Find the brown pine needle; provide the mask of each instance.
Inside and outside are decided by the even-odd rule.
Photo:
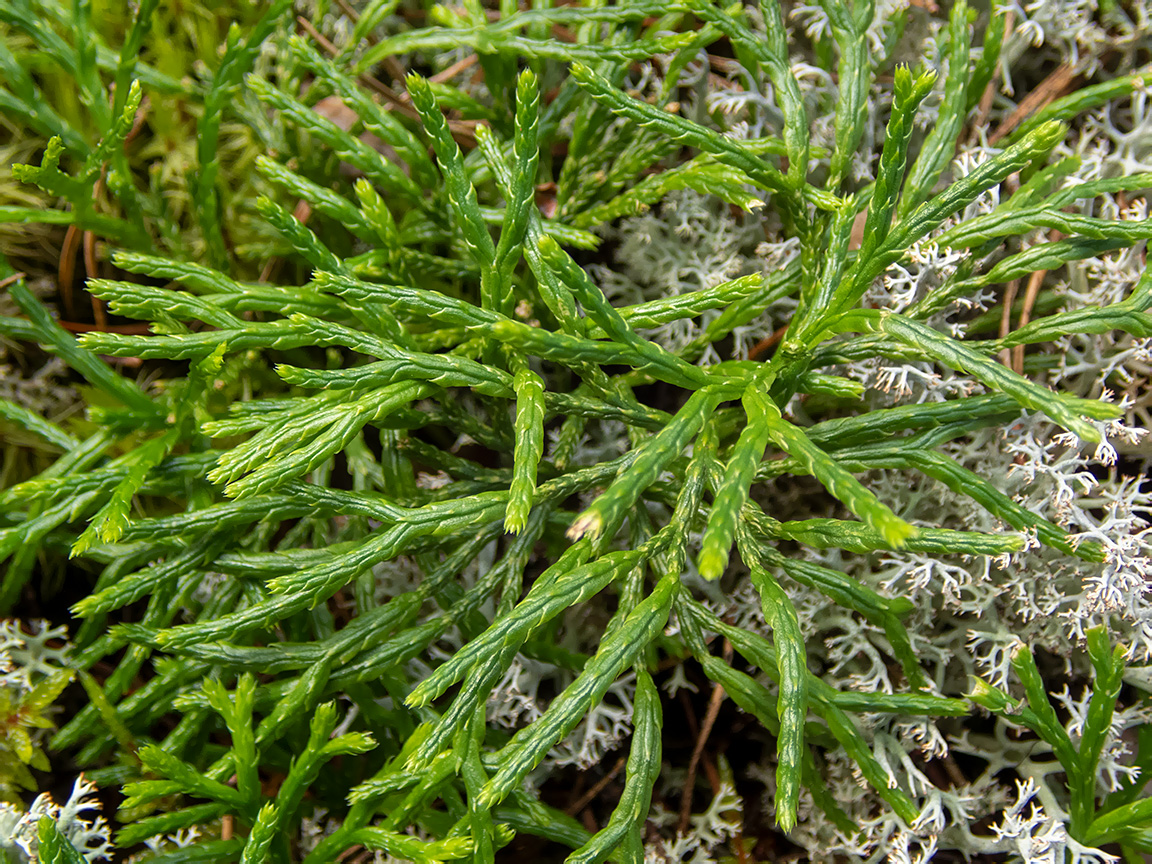
[[[461,72],[475,65],[478,61],[478,54],[471,54],[432,76],[428,80],[432,83],[440,84],[449,81]]]
[[[17,272],[1,280],[0,281],[0,290],[1,290],[27,277],[24,272]]]
[[[988,139],[990,145],[995,144],[1013,131],[1022,123],[1057,98],[1065,94],[1070,88],[1073,80],[1079,73],[1080,67],[1064,63],[1047,76],[1043,81],[1022,100],[1014,111],[1006,118],[1001,123]]]
[[[87,278],[92,279],[99,277],[95,248],[95,235],[90,231],[85,231],[83,235],[83,241],[82,245]],[[90,295],[90,299],[95,321],[98,328],[104,328],[107,324],[107,318],[103,303],[96,295]]]
[[[1024,327],[1030,321],[1030,314],[1033,308],[1043,281],[1047,271],[1040,270],[1031,274],[1025,294],[1019,321],[1018,328]],[[1012,369],[1018,374],[1023,374],[1024,345],[1017,345],[1012,350]]]
[[[75,259],[81,240],[81,234],[76,225],[72,224],[67,229],[61,249],[58,265],[57,282],[63,309],[68,318],[75,317],[72,285],[75,273]]]
[[[771,335],[761,340],[749,349],[747,359],[754,360],[774,347],[782,340],[789,326],[785,324],[772,333]]]
[[[681,798],[681,803],[677,833],[686,834],[691,816],[692,800],[692,793],[700,760],[726,694],[722,686],[715,684],[712,690],[706,715],[698,733],[696,743],[690,760]],[[729,641],[724,639],[724,655],[726,659],[731,657],[733,649]]]
[[[609,772],[595,784],[574,803],[564,810],[569,815],[576,815],[586,808],[606,786],[612,782],[626,764],[626,757],[620,757]]]
[[[1000,339],[1006,338],[1011,331],[1011,315],[1020,284],[1020,280],[1013,280],[1007,286],[1003,300],[1001,319],[998,334]],[[999,354],[999,358],[1002,364],[1010,368],[1012,367],[1011,351],[1005,347]]]

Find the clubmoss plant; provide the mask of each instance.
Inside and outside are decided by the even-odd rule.
[[[338,861],[363,851],[391,860],[492,860],[520,834],[559,843],[568,862],[706,859],[721,842],[745,859],[737,778],[721,764],[709,805],[693,783],[706,734],[668,797],[663,694],[696,676],[749,715],[773,753],[762,777],[777,827],[812,855],[926,860],[939,849],[1102,860],[1152,851],[1152,813],[1121,757],[1123,729],[1145,729],[1140,666],[1152,649],[1144,589],[1146,501],[1138,483],[1110,477],[1109,500],[1089,499],[1089,464],[1117,462],[1110,438],[1133,438],[1130,403],[1104,399],[1103,388],[1143,388],[1126,363],[1152,334],[1152,277],[1137,258],[1152,229],[1142,207],[1110,208],[1152,186],[1152,174],[1125,170],[1077,174],[1088,159],[1069,152],[1092,112],[1152,85],[1145,71],[1075,89],[956,159],[985,93],[995,93],[1011,9],[996,3],[984,21],[962,1],[949,6],[921,66],[894,63],[906,10],[830,0],[807,12],[809,43],[801,43],[778,3],[570,6],[429,8],[404,18],[392,2],[369,2],[352,27],[330,27],[326,3],[298,35],[286,0],[230,35],[202,96],[190,203],[202,242],[191,248],[169,242],[173,225],[123,160],[153,81],[135,59],[156,4],[142,4],[118,58],[79,38],[69,50],[100,141],[84,148],[58,123],[39,163],[13,174],[71,205],[65,220],[105,239],[118,277],[87,282],[112,314],[151,324],[147,334],[98,328],[76,339],[59,326],[19,274],[2,274],[22,316],[0,320],[1,331],[51,349],[92,388],[87,418],[65,429],[12,402],[3,416],[61,453],[41,475],[0,491],[0,609],[11,609],[33,583],[39,557],[70,555],[77,579],[92,575],[69,661],[90,698],[51,739],[99,784],[123,789],[117,846],[151,845],[141,860]],[[567,763],[587,768],[629,738],[618,803],[593,830],[544,800],[549,775]],[[223,124],[248,119],[265,151],[252,163],[268,193],[241,211],[222,206]],[[1032,648],[1070,649],[1085,643],[1090,684],[1062,722]],[[656,273],[634,260],[608,275],[613,254],[661,263],[694,254],[667,248],[709,223],[727,257]],[[1108,292],[1042,289],[1043,275],[1123,259]],[[987,761],[986,774],[934,781],[951,743]],[[42,858],[79,858],[49,818],[37,824]],[[10,16],[33,40],[61,44],[24,3]],[[239,260],[253,252],[285,262],[253,281]],[[674,288],[632,303],[618,297],[646,282]],[[134,357],[149,374],[133,381],[108,360]],[[1034,593],[1012,572],[1026,566],[1048,585]],[[1021,779],[1015,804],[998,773],[1011,766]],[[81,2],[68,19],[77,38],[90,32]],[[94,188],[115,190],[122,213],[107,213]],[[32,77],[14,83],[28,124]],[[725,70],[724,95],[709,92],[709,65]],[[1015,490],[1006,464],[1043,481]],[[229,246],[235,227],[267,243]],[[1008,739],[1007,724],[1025,726],[1037,740]],[[993,597],[998,580],[1022,596]]]

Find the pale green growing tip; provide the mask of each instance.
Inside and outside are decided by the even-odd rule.
[[[1030,146],[1037,151],[1037,156],[1046,153],[1054,147],[1068,135],[1068,124],[1057,120],[1049,120],[1040,124],[1026,136],[1024,140]]]
[[[563,251],[555,239],[547,235],[542,235],[537,244],[540,253],[546,257],[556,256]]]
[[[414,708],[424,707],[431,699],[426,689],[421,685],[417,685],[408,695],[404,700],[405,705]]]
[[[900,549],[904,547],[907,541],[917,535],[920,531],[915,526],[899,518],[886,520],[881,527],[881,534],[886,542],[896,549]]]
[[[124,109],[123,116],[125,122],[133,122],[142,100],[142,85],[138,79],[134,79],[131,83]]]
[[[567,538],[575,542],[586,536],[595,539],[599,536],[603,528],[603,520],[600,514],[594,511],[584,511],[572,524],[566,533]]]
[[[724,573],[728,566],[729,556],[727,551],[722,553],[715,550],[701,551],[697,561],[697,566],[700,576],[708,581],[715,581]]]

